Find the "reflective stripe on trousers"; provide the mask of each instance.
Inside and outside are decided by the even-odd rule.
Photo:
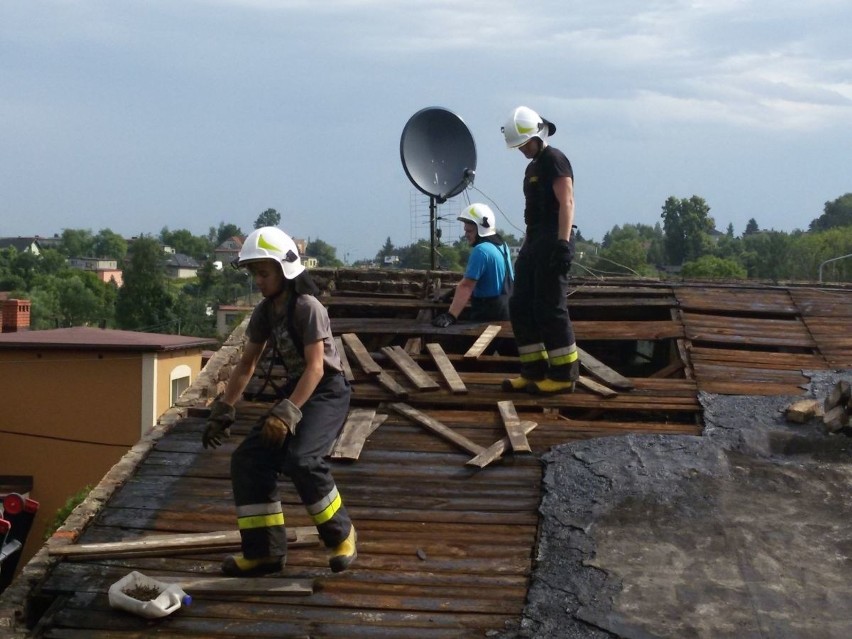
[[[278,477],[281,472],[289,477],[308,511],[325,521],[314,518],[321,538],[326,546],[336,546],[348,536],[351,523],[325,458],[348,413],[350,390],[349,385],[342,375],[335,374],[324,377],[311,397],[301,408],[303,415],[294,435],[289,436],[281,449],[269,449],[259,438],[265,416],[261,417],[246,438],[234,452],[231,459],[231,476],[244,556],[248,558],[286,555],[286,534],[283,512],[278,519],[276,511],[281,512]],[[319,504],[325,504],[321,509],[311,512]]]

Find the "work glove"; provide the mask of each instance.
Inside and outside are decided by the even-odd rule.
[[[272,408],[262,427],[260,437],[265,446],[272,448],[280,448],[284,443],[289,433],[295,435],[297,425],[303,416],[300,409],[288,399],[284,399]]]
[[[432,325],[440,328],[445,328],[457,322],[457,318],[449,312],[445,312],[435,317],[432,321]]]
[[[211,448],[215,448],[222,444],[222,439],[230,438],[230,426],[234,423],[236,415],[234,407],[220,400],[215,400],[211,406],[210,411],[205,430],[202,437],[202,441],[204,449]]]
[[[574,255],[574,246],[571,242],[564,240],[558,240],[551,253],[549,263],[550,268],[561,275],[568,275]]]

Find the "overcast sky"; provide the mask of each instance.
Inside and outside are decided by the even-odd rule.
[[[282,214],[282,228],[293,236],[325,240],[350,261],[376,255],[388,236],[397,246],[428,237],[428,197],[411,186],[400,161],[400,136],[409,118],[423,107],[441,106],[461,116],[472,134],[478,156],[474,186],[438,210],[444,214],[471,200],[496,204],[500,228],[521,235],[523,155],[506,149],[499,129],[515,106],[527,105],[558,125],[550,144],[566,152],[575,170],[576,221],[585,237],[600,240],[615,224],[657,224],[666,197],[704,197],[719,228],[740,235],[751,217],[763,229],[804,230],[828,202],[852,190],[852,4],[845,0],[669,0],[576,2],[572,0],[144,0],[101,1],[3,0],[0,4],[0,236],[49,236],[68,228],[109,229],[127,236],[186,228],[198,236],[226,221],[250,232],[259,213],[270,207]],[[459,232],[457,223],[445,225],[450,240]]]

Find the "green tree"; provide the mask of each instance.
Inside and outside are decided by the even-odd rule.
[[[791,245],[791,238],[786,233],[774,231],[765,231],[751,235],[743,236],[743,262],[750,278],[778,281],[789,278],[793,268],[788,256]]]
[[[160,239],[164,245],[172,247],[178,253],[190,256],[199,261],[203,261],[209,258],[214,248],[207,237],[199,236],[195,236],[188,230],[182,229],[171,231],[165,226],[160,233]]]
[[[336,257],[336,248],[319,239],[314,240],[309,240],[306,245],[305,250],[307,256],[316,258],[320,267],[337,267],[342,266],[342,262]]]
[[[665,240],[664,246],[669,265],[679,265],[687,261],[694,260],[709,251],[711,244],[709,234],[714,228],[715,222],[709,215],[710,208],[702,198],[694,195],[688,199],[680,199],[670,196],[665,202],[662,215]]]
[[[852,258],[834,260],[834,258],[852,254],[852,227],[835,227],[823,232],[798,233],[793,235],[788,258],[793,269],[792,278],[813,281],[819,278],[821,264],[823,281],[840,282],[852,282]]]
[[[600,250],[594,262],[596,270],[606,273],[622,275],[627,274],[634,274],[642,276],[651,275],[654,271],[647,262],[647,252],[645,242],[638,235],[632,237],[626,236],[610,242],[609,246]]]
[[[278,226],[280,223],[281,216],[274,208],[270,208],[262,212],[255,221],[254,226],[255,229],[268,226]]]
[[[759,228],[758,224],[754,218],[750,218],[747,223],[746,227],[744,231],[744,235],[752,235],[759,232]]]
[[[58,289],[61,318],[61,325],[66,326],[84,326],[93,323],[97,324],[102,313],[98,311],[102,309],[102,302],[97,293],[87,286],[81,277],[71,276],[62,279]],[[86,274],[80,270],[81,275]]]
[[[392,256],[396,253],[396,249],[389,236],[388,236],[385,243],[376,256],[376,261],[380,264],[384,263],[384,258]]]
[[[94,256],[94,237],[89,229],[64,229],[59,244],[59,249],[65,256],[81,258]]]
[[[176,320],[176,333],[184,335],[191,335],[201,337],[216,337],[216,318],[211,305],[207,303],[203,297],[194,296],[184,289],[177,297],[174,309]]]
[[[61,310],[58,290],[54,287],[46,285],[43,287],[37,287],[29,291],[27,295],[31,302],[31,311],[30,326],[32,330],[46,330],[60,327],[62,314]]]
[[[121,264],[127,253],[128,248],[127,241],[120,235],[108,229],[101,229],[94,238],[93,243],[93,255],[96,257],[114,259]]]
[[[119,289],[116,301],[116,323],[120,329],[158,332],[171,332],[175,318],[172,311],[173,300],[166,283],[164,253],[159,241],[149,236],[143,236],[135,240],[131,248],[130,260],[123,273],[123,286]]]
[[[823,231],[839,227],[852,226],[852,193],[847,193],[833,201],[825,203],[824,212],[821,216],[810,223],[809,230],[814,231]]]
[[[436,270],[459,271],[463,271],[470,253],[470,247],[466,241],[458,242],[451,244],[446,244],[436,247]]]
[[[654,266],[661,265],[665,262],[664,251],[664,240],[662,228],[659,223],[653,226],[642,224],[627,224],[622,227],[617,225],[606,233],[601,244],[601,250],[597,255],[598,262],[594,264],[595,268],[605,272],[614,272],[619,273],[634,272],[644,275],[649,275],[655,272]],[[588,251],[589,255],[595,251]]]
[[[686,278],[703,279],[744,279],[748,276],[746,269],[736,261],[717,257],[710,255],[704,255],[696,260],[684,263],[681,272],[682,277]]]
[[[725,235],[720,237],[711,254],[718,258],[731,260],[742,265],[742,261],[743,243],[741,239],[733,236],[726,233]]]
[[[220,245],[225,241],[232,237],[244,237],[244,234],[240,228],[233,224],[225,224],[224,222],[220,222],[218,229],[214,230],[211,226],[209,237],[214,248]]]
[[[397,249],[396,253],[399,257],[399,267],[404,268],[426,270],[431,269],[431,248],[429,240],[419,240],[419,241],[406,247]]]
[[[36,268],[39,273],[56,275],[70,269],[68,262],[64,255],[57,249],[50,248],[42,250],[36,262]]]
[[[19,252],[12,247],[9,249],[10,263],[10,275],[19,277],[24,283],[24,287],[27,291],[33,284],[40,272],[40,256],[28,251]]]

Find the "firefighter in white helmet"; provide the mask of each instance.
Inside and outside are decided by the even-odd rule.
[[[287,373],[286,383],[274,387],[277,401],[259,420],[231,456],[231,476],[242,552],[226,558],[221,568],[228,576],[250,576],[280,571],[286,559],[287,535],[278,486],[278,473],[288,474],[330,554],[329,563],[333,572],[345,570],[356,557],[356,533],[324,457],[340,430],[348,413],[350,390],[332,334],[327,310],[315,296],[319,292],[302,264],[294,241],[277,227],[262,227],[252,232],[243,244],[236,266],[247,268],[264,298],[253,311],[246,332],[248,340],[222,396],[213,403],[202,441],[205,448],[219,446],[235,419],[235,403],[240,399],[267,345],[272,351],[274,360],[282,363]]]
[[[525,202],[524,216],[526,227],[525,240],[515,264],[516,277],[514,290],[509,302],[512,325],[519,353],[521,367],[520,376],[503,381],[503,390],[550,394],[573,391],[579,372],[578,352],[567,306],[568,288],[568,275],[574,254],[574,178],[572,166],[564,153],[548,144],[548,140],[556,131],[556,126],[528,107],[522,106],[514,109],[501,130],[508,148],[519,149],[528,160],[523,183]]]
[[[465,238],[472,248],[463,277],[457,285],[448,311],[439,315],[432,320],[433,325],[443,328],[455,324],[470,301],[470,309],[464,318],[477,322],[509,320],[508,300],[512,290],[514,275],[508,246],[497,232],[494,213],[486,204],[474,203],[464,209],[456,219],[463,222]]]

